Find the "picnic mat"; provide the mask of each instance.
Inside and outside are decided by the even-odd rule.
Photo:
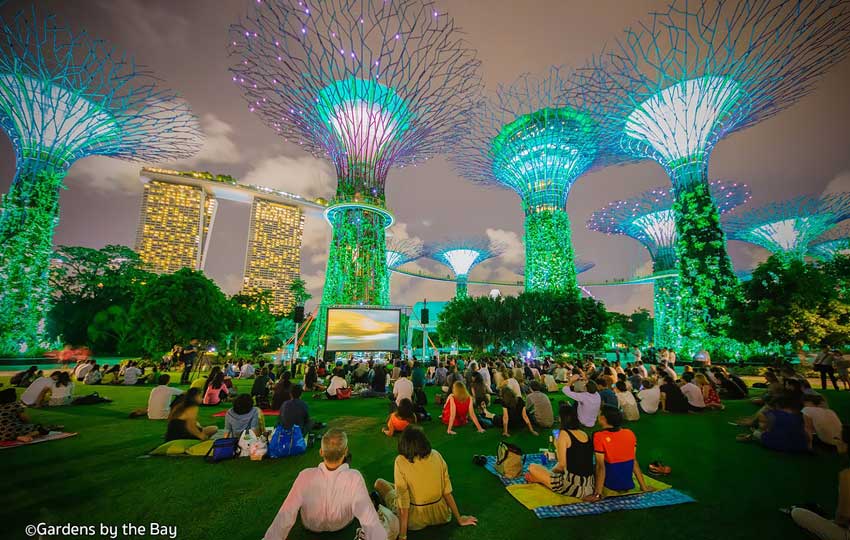
[[[280,414],[280,410],[264,409],[262,411],[263,415],[268,416],[276,416]],[[225,417],[227,412],[228,411],[220,411],[220,412],[213,414],[212,417]]]
[[[537,507],[568,505],[582,503],[581,499],[559,494],[552,491],[540,484],[533,484],[523,483],[507,486],[507,490],[521,503],[529,509],[534,511]],[[606,489],[603,492],[606,498],[636,495],[642,493],[637,485],[633,490],[625,492],[618,492]],[[645,476],[646,485],[654,488],[656,492],[670,489],[671,486],[649,477]]]
[[[697,502],[693,498],[675,489],[665,489],[667,490],[632,495],[606,498],[598,502],[587,503],[583,502],[579,503],[554,506],[542,506],[534,509],[535,514],[539,519],[592,515],[625,510],[634,510],[676,505]]]
[[[49,432],[46,436],[35,438],[31,442],[9,441],[0,441],[0,449],[5,449],[34,444],[55,440],[63,439],[75,436],[79,433],[73,432]]]

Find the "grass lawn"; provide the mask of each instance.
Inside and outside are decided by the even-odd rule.
[[[77,385],[76,395],[97,391],[115,401],[111,404],[30,411],[34,422],[60,424],[80,435],[69,439],[0,451],[2,538],[25,538],[24,526],[35,523],[92,525],[154,522],[177,527],[179,539],[257,539],[263,536],[299,470],[319,463],[318,448],[298,457],[257,463],[244,459],[208,465],[202,458],[142,457],[162,441],[166,423],[142,419],[128,420],[130,410],[145,406],[150,387],[89,387]],[[738,443],[733,439],[740,430],[727,422],[756,410],[747,402],[728,402],[726,411],[701,415],[649,415],[628,426],[637,433],[639,458],[644,468],[652,460],[662,459],[674,469],[667,482],[698,499],[696,504],[566,519],[539,520],[510,496],[495,477],[470,462],[473,454],[493,454],[501,435],[497,429],[478,435],[471,426],[459,429],[457,436],[448,436],[438,419],[424,426],[433,446],[445,456],[461,511],[479,518],[479,527],[460,528],[453,524],[410,533],[410,539],[581,539],[630,540],[667,538],[708,539],[803,538],[802,532],[776,509],[796,503],[817,502],[832,513],[835,507],[837,474],[843,462],[837,455],[792,456],[773,453],[755,445]],[[378,476],[391,480],[397,443],[379,432],[388,410],[384,399],[355,399],[341,402],[319,401],[305,395],[315,418],[348,431],[354,467],[362,472],[369,486]],[[850,392],[825,392],[826,397],[844,421],[850,421]],[[514,434],[510,439],[531,453],[546,444],[546,438],[523,433]],[[223,418],[210,418],[225,406],[202,408],[201,423],[223,425]],[[298,525],[289,537],[293,540],[319,537]],[[353,525],[341,533],[325,534],[320,538],[352,540]],[[241,391],[248,389],[248,382],[236,382]],[[440,412],[431,404],[431,414],[437,419]]]

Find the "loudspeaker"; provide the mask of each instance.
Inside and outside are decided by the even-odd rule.
[[[295,305],[293,318],[295,323],[299,324],[303,322],[304,322],[304,307],[302,306],[296,306]]]
[[[430,324],[429,323],[429,312],[428,308],[423,308],[420,313],[420,320],[421,324],[426,325]]]

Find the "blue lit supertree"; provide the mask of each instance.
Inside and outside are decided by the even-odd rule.
[[[850,193],[826,195],[822,197],[802,196],[786,201],[766,205],[739,215],[730,216],[724,219],[724,227],[730,239],[743,241],[758,245],[788,261],[792,259],[802,260],[808,253],[810,244],[817,238],[827,232],[840,222],[850,217]]]
[[[158,88],[154,77],[102,41],[94,39],[84,32],[76,32],[57,26],[54,17],[48,16],[38,23],[36,11],[19,13],[10,20],[0,20],[3,32],[0,48],[0,126],[10,138],[16,155],[16,174],[7,193],[3,198],[0,216],[0,352],[18,352],[43,342],[44,322],[50,299],[48,276],[54,228],[58,220],[59,192],[68,170],[74,162],[87,156],[100,155],[135,161],[161,161],[188,157],[199,151],[201,140],[198,124],[187,105],[172,92]]]
[[[830,230],[819,237],[809,245],[809,255],[825,261],[830,260],[839,255],[850,255],[850,220],[845,220]]]
[[[617,234],[631,237],[643,244],[649,252],[652,260],[654,274],[666,274],[676,269],[676,250],[677,234],[673,209],[674,197],[670,187],[660,187],[645,192],[630,199],[612,202],[592,215],[587,224],[589,229],[609,234]],[[658,278],[653,281],[654,291],[654,341],[656,346],[679,348],[681,331],[679,280],[676,276]],[[746,184],[724,181],[710,181],[709,186],[712,198],[720,213],[726,213],[747,202],[752,194]]]
[[[564,68],[552,67],[544,77],[524,75],[508,86],[500,86],[494,96],[475,110],[470,132],[455,149],[451,158],[457,171],[470,181],[508,188],[519,194],[525,214],[525,289],[567,291],[578,294],[569,219],[566,208],[569,192],[575,181],[588,170],[619,160],[623,154],[609,152],[613,139],[602,123],[592,118],[586,111],[587,99],[581,92],[566,98],[559,98],[571,74]]]
[[[473,267],[487,260],[498,256],[504,252],[504,246],[500,244],[493,244],[487,237],[475,237],[462,240],[436,243],[427,247],[426,252],[429,257],[451,268],[456,277],[456,297],[461,298],[468,296],[468,279],[469,273]]]
[[[400,239],[392,237],[387,237],[386,264],[389,269],[394,269],[420,258],[423,254],[423,246],[420,241],[412,239]]]
[[[338,177],[337,192],[325,214],[333,229],[321,306],[337,304],[386,305],[389,301],[389,275],[386,260],[385,230],[394,221],[385,204],[385,185],[389,169],[412,164],[449,150],[463,133],[465,113],[472,108],[480,92],[479,63],[456,29],[453,20],[427,0],[329,0],[313,3],[300,0],[258,1],[245,21],[231,27],[232,78],[241,88],[251,109],[284,139],[298,144],[317,156],[331,159]],[[323,336],[325,309],[321,309],[316,336]]]
[[[729,298],[741,294],[728,255],[716,205],[712,202],[708,184],[708,164],[712,149],[724,136],[757,123],[787,108],[811,91],[824,71],[845,57],[850,47],[850,4],[845,0],[719,0],[713,1],[675,0],[667,10],[651,14],[647,21],[627,31],[625,36],[583,70],[575,89],[599,100],[600,118],[619,126],[621,149],[633,157],[653,159],[668,172],[674,191],[674,213],[678,237],[677,250],[683,310],[689,324],[683,329],[697,341],[724,334],[729,322],[726,306]]]

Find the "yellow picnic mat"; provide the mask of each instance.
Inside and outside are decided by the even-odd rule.
[[[573,504],[584,502],[580,499],[558,494],[553,492],[542,485],[536,484],[518,484],[506,486],[509,493],[528,509],[533,510],[540,507],[549,506],[556,506]],[[648,476],[644,476],[647,486],[653,487],[657,491],[661,491],[673,487],[669,485],[656,480]],[[618,492],[605,489],[603,493],[607,497],[611,497],[636,494],[641,492],[635,481],[635,489],[625,492]]]

